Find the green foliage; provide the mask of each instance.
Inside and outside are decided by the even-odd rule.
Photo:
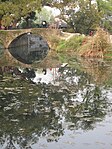
[[[72,29],[76,32],[83,33],[83,34],[87,34],[91,31],[89,30],[96,30],[96,28],[100,26],[103,27],[104,27],[110,31],[112,30],[111,28],[112,24],[111,25],[112,21],[111,17],[112,15],[112,0],[104,1],[100,0],[96,0],[95,4],[94,2],[93,4],[93,0],[69,0],[61,2],[58,5],[60,6],[61,14],[62,18],[66,20],[71,29]],[[65,5],[66,3],[68,6],[68,8],[66,10]],[[67,16],[69,17],[64,17]]]
[[[57,46],[57,50],[58,52],[65,51],[66,47],[66,41],[65,40],[61,40],[59,43],[58,48]]]
[[[21,20],[18,26],[18,28],[22,28],[20,29],[24,28],[22,29],[29,28],[35,28],[36,26],[36,25],[32,19],[31,21],[31,19],[27,21],[28,20],[22,19],[24,20]]]
[[[82,33],[84,34],[88,34],[91,29],[95,29],[98,25],[99,26],[100,21],[101,13],[97,11],[96,6],[96,4],[90,4],[90,2],[86,0],[87,1],[83,1],[79,2],[79,10],[76,11],[72,9],[69,9],[67,13],[71,15],[70,16],[68,20],[68,24],[73,28],[74,28],[76,32]]]
[[[37,24],[41,24],[43,20],[44,22],[44,20],[48,23],[52,23],[54,21],[54,17],[51,11],[47,10],[44,6],[39,13],[39,11],[36,11],[36,16],[35,23]]]
[[[68,40],[64,40],[60,41],[58,48],[57,46],[57,51],[60,52],[67,51],[71,50],[76,52],[77,50],[81,45],[84,37],[82,36],[74,36],[72,37]]]
[[[101,25],[100,23],[101,27],[102,27],[106,29],[111,33],[112,33],[112,0],[105,1],[99,0],[97,0],[98,10],[100,12],[102,12]]]
[[[74,30],[77,32],[81,33],[88,34],[91,29],[94,30],[98,27],[100,26],[105,28],[109,30],[111,33],[112,29],[112,18],[111,20],[112,12],[112,0],[105,1],[101,0],[96,0],[96,4],[95,2],[94,4],[92,0],[66,0],[62,1],[56,0],[31,0],[0,0],[0,17],[2,25],[6,26],[6,27],[13,23],[20,21],[22,16],[24,19],[28,19],[31,12],[35,12],[35,10],[38,10],[36,21],[36,23],[40,23],[40,21],[45,20],[50,23],[52,22],[54,18],[53,17],[51,13],[46,10],[42,10],[39,14],[39,12],[42,6],[47,5],[51,5],[56,7],[60,9],[61,13],[61,17],[67,21],[69,26],[69,30],[73,32]],[[63,16],[68,16],[68,19],[67,19]]]
[[[103,22],[103,27],[109,31],[111,34],[112,32],[112,21],[106,20]]]
[[[41,8],[41,0],[38,0],[38,2],[35,0],[23,0],[19,1],[21,0],[16,1],[14,0],[9,0],[11,1],[1,2],[0,3],[0,15],[1,23],[2,25],[7,27],[8,26],[12,24],[10,23],[18,22],[18,20],[21,20],[21,17],[28,18],[29,16],[32,12]]]
[[[71,49],[77,49],[82,43],[82,41],[84,37],[82,36],[75,36],[73,37],[67,41],[67,47],[71,47]]]

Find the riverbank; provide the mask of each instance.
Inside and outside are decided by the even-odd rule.
[[[62,33],[64,34],[61,39],[62,39],[59,43],[59,44],[56,49],[58,53],[59,52],[66,52],[70,51],[68,52],[74,51],[75,54],[83,57],[104,58],[111,57],[112,59],[112,35],[111,35],[107,32],[100,28],[99,28],[93,36],[87,36],[79,34],[67,33]]]
[[[63,63],[65,60],[75,56],[79,56],[87,58],[101,58],[112,59],[112,35],[108,35],[110,34],[101,29],[100,29],[92,36],[88,36],[82,35],[78,33],[74,33],[62,32],[61,30],[56,33],[55,30],[53,30],[54,32],[50,37],[48,33],[47,32],[45,37],[47,37],[49,46],[51,47],[49,53],[45,59],[40,65],[43,63],[49,64],[50,59],[55,59],[55,63],[51,65],[53,65],[54,66],[56,62],[58,66],[59,65],[61,65],[57,63],[60,58]],[[15,58],[5,54],[6,55],[5,58],[8,59],[6,60],[11,62],[13,61],[17,63],[20,63],[13,59]],[[6,31],[5,34],[4,36],[6,36]],[[2,37],[2,34],[1,35]]]

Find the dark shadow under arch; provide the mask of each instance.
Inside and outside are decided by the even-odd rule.
[[[35,61],[39,61],[43,59],[47,54],[49,50],[49,46],[46,40],[40,35],[33,34],[29,32],[30,33],[26,33],[22,34],[13,40],[10,44],[8,49],[12,56],[23,63],[29,64],[34,62]]]

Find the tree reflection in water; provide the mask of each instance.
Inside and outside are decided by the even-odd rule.
[[[58,80],[58,85],[53,84],[49,82],[48,84],[44,83],[39,83],[33,82],[33,80],[36,76],[36,72],[32,69],[27,68],[25,69],[21,69],[13,67],[7,66],[0,68],[0,127],[0,142],[2,147],[6,149],[27,148],[31,149],[31,145],[37,143],[40,137],[45,137],[48,142],[53,141],[58,141],[60,137],[64,135],[64,129],[66,128],[71,130],[75,130],[79,129],[86,130],[94,129],[95,125],[98,121],[102,121],[105,116],[107,112],[109,102],[107,102],[105,94],[102,91],[104,88],[91,83],[91,77],[85,73],[77,69],[78,70],[68,67],[58,69],[59,76]]]

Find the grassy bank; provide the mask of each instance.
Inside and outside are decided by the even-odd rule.
[[[57,52],[69,52],[70,51],[77,52],[77,51],[82,44],[84,37],[84,36],[79,35],[75,35],[73,36],[67,40],[62,40],[64,39],[60,40],[60,41],[56,49]]]
[[[93,36],[73,35],[75,36],[73,36],[67,40],[60,40],[60,41],[56,49],[56,51],[60,53],[64,53],[66,52],[70,54],[71,52],[72,54],[75,53],[77,55],[85,57],[105,58],[110,57],[112,58],[112,43],[110,41],[110,37],[109,33],[100,28],[99,28]]]

